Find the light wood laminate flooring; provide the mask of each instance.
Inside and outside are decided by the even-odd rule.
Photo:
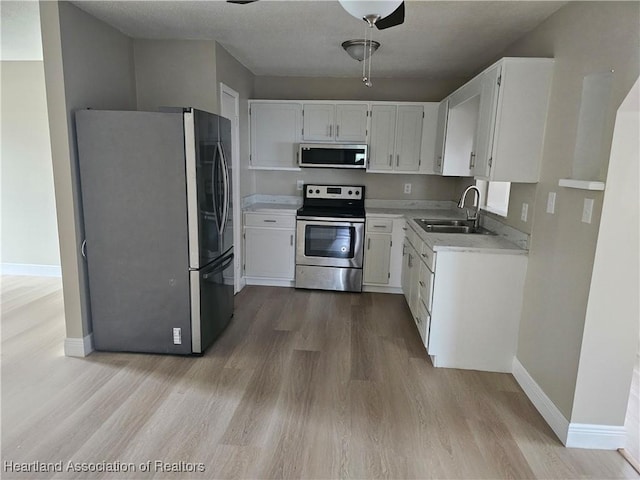
[[[74,472],[1,474],[2,478],[432,478],[497,479],[639,478],[618,452],[565,449],[510,375],[432,368],[402,295],[336,293],[265,287],[246,287],[236,298],[236,315],[225,332],[202,358],[95,352],[86,358],[63,357],[64,323],[60,280],[4,276],[2,286],[2,462],[64,462],[117,462],[134,464],[137,472],[101,473]],[[177,473],[156,471],[154,461],[168,462],[183,470],[201,462],[205,472]],[[151,461],[151,473],[142,473],[140,464]]]

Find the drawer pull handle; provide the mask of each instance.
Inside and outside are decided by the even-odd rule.
[[[263,222],[268,223],[275,223],[278,221],[270,219],[266,219],[264,220],[263,221]]]
[[[407,231],[407,227],[402,227],[402,229],[403,231]]]
[[[386,225],[373,225],[374,228],[386,228]]]
[[[428,256],[428,255],[424,253],[420,254],[423,256],[421,257],[427,258]]]
[[[293,246],[294,237],[293,233],[290,237],[290,246]]]
[[[423,281],[419,281],[420,286],[424,288],[425,288],[425,285]]]

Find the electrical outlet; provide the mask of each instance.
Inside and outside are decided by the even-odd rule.
[[[304,181],[302,180],[297,180],[297,189],[298,191],[302,191],[304,187]]]
[[[528,214],[528,205],[527,203],[523,203],[522,206],[521,216],[521,220],[524,222],[527,222]]]
[[[594,199],[586,198],[585,197],[584,202],[582,217],[582,222],[585,223],[590,224],[592,220],[593,209],[594,203]]]
[[[404,186],[404,194],[409,194],[411,193],[412,185],[411,183],[405,183]]]
[[[554,214],[555,210],[556,192],[549,192],[548,196],[547,207],[547,213]]]

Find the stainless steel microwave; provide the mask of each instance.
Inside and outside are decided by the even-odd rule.
[[[334,168],[343,168],[362,169],[366,168],[367,149],[367,145],[341,144],[307,144],[303,143],[299,145],[298,159],[299,167]]]

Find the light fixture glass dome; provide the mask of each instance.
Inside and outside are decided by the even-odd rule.
[[[371,54],[375,53],[380,46],[380,43],[376,41],[360,39],[353,39],[343,42],[342,45],[343,49],[353,58],[359,61],[369,58],[369,53],[371,49]]]
[[[369,1],[357,0],[339,0],[339,2],[344,9],[350,14],[358,19],[362,19],[369,16],[376,16],[380,18],[385,18],[396,10],[402,2],[402,0],[398,1],[380,0]]]

